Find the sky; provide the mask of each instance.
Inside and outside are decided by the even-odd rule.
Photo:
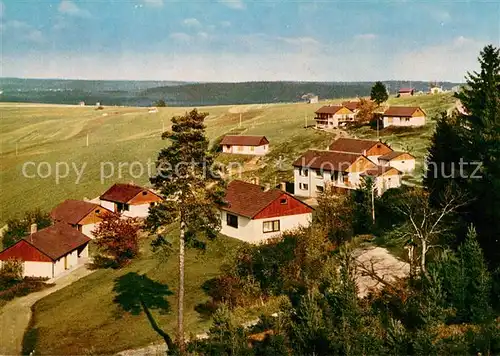
[[[296,0],[72,0],[1,0],[0,5],[1,77],[95,79],[210,81],[223,81],[227,82],[269,80],[320,81],[429,80],[462,82],[466,72],[477,69],[477,58],[482,47],[488,44],[500,46],[500,0],[479,1],[442,0]]]

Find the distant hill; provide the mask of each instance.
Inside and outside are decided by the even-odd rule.
[[[373,82],[252,82],[230,83],[193,83],[170,81],[126,81],[37,79],[0,78],[0,102],[31,102],[65,104],[78,104],[81,100],[92,105],[99,101],[104,105],[149,106],[156,100],[163,99],[170,106],[192,106],[294,102],[301,101],[301,97],[305,94],[313,93],[323,99],[328,99],[369,95]],[[429,82],[385,81],[391,93],[395,93],[399,88],[411,86],[417,90],[427,91],[429,87]],[[444,89],[451,89],[457,83],[441,83]]]

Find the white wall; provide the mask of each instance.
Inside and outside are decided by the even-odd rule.
[[[115,203],[103,200],[100,200],[100,205],[105,208],[113,212],[115,212]]]
[[[128,211],[124,211],[122,212],[123,216],[130,217],[146,218],[148,216],[149,212],[149,203],[145,203],[147,204],[135,205],[129,205],[129,209]]]
[[[227,225],[226,215],[226,211],[221,211],[221,233],[230,237],[236,238],[251,243],[259,243],[267,239],[278,236],[284,231],[293,229],[302,226],[309,226],[312,219],[312,213],[285,216],[273,218],[252,220],[246,217],[238,216],[238,229]],[[267,221],[274,221],[279,219],[280,223],[280,232],[263,233],[263,223]]]
[[[94,235],[92,233],[93,230],[97,227],[98,223],[93,223],[95,224],[90,224],[82,225],[82,229],[81,231],[84,235],[88,236],[88,237],[93,239],[94,237]]]
[[[227,145],[223,145],[223,152],[226,153],[238,154],[253,155],[263,155],[267,154],[269,149],[269,145],[267,143],[266,145],[256,146],[239,146],[233,145],[228,148]]]
[[[294,195],[304,197],[318,197],[321,193],[317,190],[317,186],[323,187],[325,189],[326,184],[330,183],[334,186],[342,188],[355,189],[361,182],[361,178],[360,173],[348,173],[349,186],[344,184],[343,177],[339,172],[336,180],[332,181],[332,176],[333,172],[328,171],[324,171],[322,176],[317,176],[315,169],[309,169],[308,176],[306,177],[299,175],[299,167],[294,167]],[[306,190],[300,189],[300,183],[308,184],[308,189]]]
[[[411,119],[407,121],[406,118],[395,117],[391,117],[392,119],[392,123],[389,122],[390,117],[385,116],[383,119],[383,127],[396,126],[408,127],[415,126],[421,126],[425,125],[425,118],[424,116],[420,117],[412,117],[408,119]]]
[[[25,261],[24,266],[23,277],[41,277],[52,278],[52,270],[53,262],[43,262]]]
[[[401,186],[401,176],[399,175],[392,175],[388,176],[380,176],[376,178],[375,182],[376,188],[377,186],[378,195],[382,195],[386,190],[393,188],[397,188]]]
[[[408,159],[406,160],[393,160],[389,161],[389,166],[395,168],[404,173],[408,173],[415,170],[415,159]]]
[[[67,262],[66,264],[66,268],[65,270],[65,264],[64,262],[65,258],[64,256],[57,260],[54,264],[54,277],[56,277],[60,274],[64,272],[67,269],[70,269],[74,267],[78,264],[78,254],[77,250],[74,251],[66,255]]]

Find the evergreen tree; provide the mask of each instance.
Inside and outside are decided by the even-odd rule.
[[[500,145],[500,50],[490,45],[481,50],[479,61],[482,69],[478,72],[469,73],[467,77],[467,85],[457,95],[465,109],[466,114],[458,114],[454,117],[440,120],[431,146],[429,160],[430,165],[423,182],[430,193],[433,204],[441,204],[446,201],[440,195],[447,180],[472,198],[469,204],[460,210],[462,218],[466,223],[471,223],[477,228],[478,238],[492,267],[500,266],[500,240],[498,236],[500,232],[500,211],[497,207],[500,200]],[[455,163],[455,179],[442,174],[435,179],[435,165],[441,170],[452,169],[451,163]],[[461,161],[465,163],[460,168],[457,163]],[[461,173],[460,177],[456,176]]]
[[[371,100],[372,100],[379,106],[384,102],[388,100],[389,97],[386,86],[381,82],[377,81],[374,85],[371,90]]]
[[[462,321],[478,323],[487,320],[491,315],[491,310],[489,301],[491,289],[491,280],[483,255],[481,248],[478,243],[475,229],[471,227],[468,232],[466,240],[458,249],[458,258],[460,273],[463,279],[460,288],[463,292],[462,305],[458,306],[457,315]]]
[[[32,224],[37,224],[37,229],[39,230],[47,227],[51,225],[52,223],[51,219],[48,213],[42,212],[39,208],[34,210],[25,212],[24,216],[19,219],[12,219],[7,221],[7,225],[8,227],[7,231],[3,234],[2,239],[3,248],[7,248],[13,245],[26,236],[30,233],[30,228]]]
[[[223,204],[224,190],[224,183],[221,176],[222,172],[214,164],[212,156],[207,153],[209,143],[205,135],[204,120],[209,113],[200,113],[195,109],[190,112],[172,119],[172,131],[163,133],[162,138],[170,141],[170,145],[160,151],[156,164],[157,168],[156,176],[151,178],[151,182],[163,198],[163,202],[151,208],[147,221],[147,226],[155,233],[165,231],[168,226],[174,222],[178,223],[179,233],[179,276],[178,299],[178,319],[177,342],[182,353],[184,348],[184,326],[183,322],[184,296],[184,257],[186,245],[204,249],[206,243],[204,239],[211,239],[215,238],[220,227],[220,220],[217,205]],[[159,235],[156,244],[160,245],[167,242],[163,235]]]

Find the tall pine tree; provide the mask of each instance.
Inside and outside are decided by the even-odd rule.
[[[429,163],[434,163],[439,167],[462,160],[464,164],[461,171],[459,165],[455,165],[456,175],[461,174],[462,178],[454,179],[442,175],[434,180],[434,165],[430,164],[424,182],[431,195],[431,200],[435,203],[439,203],[442,199],[440,195],[447,180],[454,183],[471,198],[471,202],[462,210],[462,217],[466,223],[471,223],[477,228],[478,238],[490,264],[494,267],[500,265],[500,209],[498,208],[500,199],[500,50],[491,45],[482,50],[479,58],[480,68],[479,72],[468,73],[467,84],[457,96],[465,109],[466,114],[457,113],[456,119],[441,120],[437,128],[430,150]]]
[[[209,113],[200,113],[195,109],[190,112],[173,118],[171,131],[163,133],[162,138],[170,141],[170,145],[160,151],[156,164],[157,168],[156,176],[151,178],[151,182],[159,192],[163,199],[162,203],[150,209],[147,224],[151,231],[155,233],[163,231],[174,222],[178,223],[179,231],[179,255],[178,318],[177,343],[182,353],[184,350],[183,302],[184,298],[184,255],[186,246],[193,246],[199,248],[204,248],[206,238],[211,239],[215,238],[220,227],[220,215],[216,205],[223,204],[224,190],[224,182],[221,176],[221,171],[214,166],[213,158],[208,152],[209,143],[205,135],[204,120]],[[169,242],[160,234],[157,240],[158,244]]]

